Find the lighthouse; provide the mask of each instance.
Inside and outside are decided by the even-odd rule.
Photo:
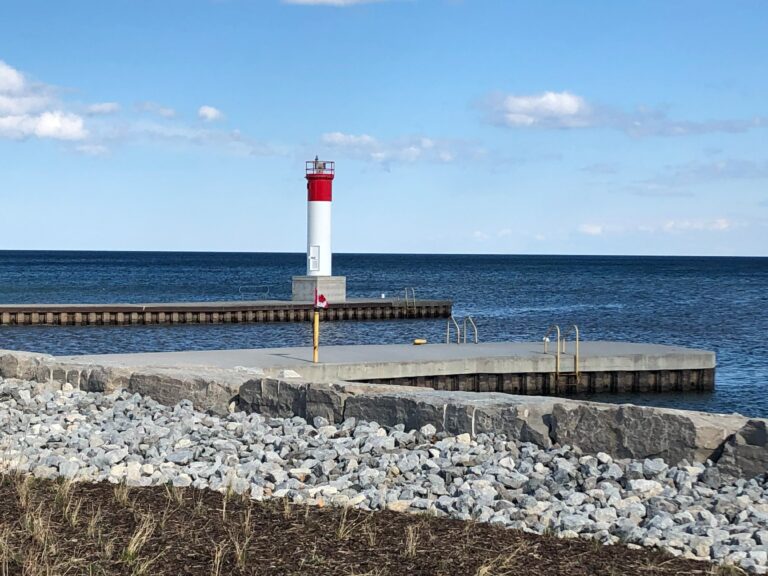
[[[331,211],[333,191],[333,182],[335,175],[335,162],[322,160],[316,158],[305,163],[305,176],[307,183],[307,219],[306,276],[297,276],[293,278],[292,300],[297,301],[314,301],[315,293],[324,295],[328,303],[344,302],[346,298],[346,277],[332,276],[331,221]]]
[[[335,162],[321,161],[316,157],[314,161],[306,162],[306,173],[308,197],[307,226],[307,276],[332,276],[331,226],[332,187],[335,173]]]

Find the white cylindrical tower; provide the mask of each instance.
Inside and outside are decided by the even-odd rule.
[[[307,161],[306,166],[306,173],[308,196],[307,238],[307,276],[332,276],[331,220],[332,186],[335,169],[335,162],[321,161],[316,157],[314,161]]]

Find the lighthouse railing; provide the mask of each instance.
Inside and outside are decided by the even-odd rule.
[[[311,160],[313,161],[306,161],[305,168],[306,174],[328,174],[332,175],[335,174],[335,162],[333,161]]]

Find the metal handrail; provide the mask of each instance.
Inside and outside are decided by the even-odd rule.
[[[416,302],[415,289],[413,288],[406,287],[405,290],[405,305],[406,313],[407,315],[409,304],[409,289],[413,299],[413,306],[414,312],[416,309]]]
[[[561,339],[561,331],[559,326],[555,324],[549,327],[544,337],[543,336],[544,353],[548,355],[548,344],[550,340],[549,337],[553,332],[556,334],[555,369],[556,375],[559,379],[560,369]]]
[[[478,331],[477,326],[475,322],[471,316],[464,317],[463,326],[463,342],[466,343],[467,341],[467,328],[468,322],[472,326],[474,334],[474,343],[478,345]]]
[[[451,322],[455,326],[456,334],[456,343],[459,344],[461,343],[461,329],[458,323],[453,315],[451,315],[447,322],[446,339],[446,344],[449,344],[450,342]]]
[[[580,333],[577,325],[574,324],[564,332],[562,339],[562,352],[565,354],[566,339],[569,334],[573,333],[575,337],[573,354],[574,358],[574,372],[578,381],[579,373],[580,340]]]
[[[405,289],[405,293],[406,301],[408,301],[408,294],[410,289],[410,291],[412,296],[414,308],[416,305],[416,301],[415,288],[411,287],[411,288],[406,287]]]

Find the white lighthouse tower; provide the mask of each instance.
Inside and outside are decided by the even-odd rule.
[[[346,301],[346,277],[332,276],[331,223],[331,212],[333,184],[335,173],[335,163],[331,161],[321,161],[317,156],[314,160],[306,162],[305,175],[307,182],[308,203],[307,220],[307,269],[306,276],[293,277],[292,300],[297,301],[314,301],[315,294],[322,294],[330,304]]]

